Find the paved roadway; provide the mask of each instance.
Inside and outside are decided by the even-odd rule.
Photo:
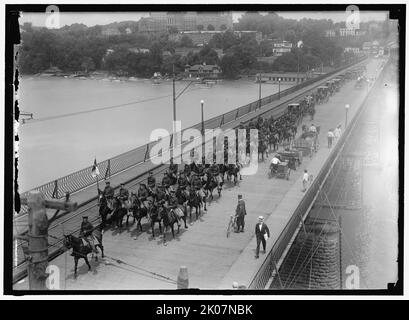
[[[73,259],[67,252],[51,262],[59,267],[61,276],[60,285],[62,289],[80,290],[85,289],[176,289],[175,283],[150,273],[151,272],[175,280],[182,265],[188,266],[189,287],[205,289],[230,288],[233,281],[243,282],[258,269],[263,259],[254,260],[255,241],[253,237],[255,223],[259,215],[264,215],[272,233],[270,245],[279,234],[302,196],[300,179],[302,174],[302,169],[307,168],[312,174],[317,173],[331,151],[326,148],[326,131],[340,123],[344,126],[345,111],[344,104],[350,103],[349,117],[353,116],[357,107],[365,96],[365,90],[353,90],[354,81],[349,81],[335,96],[331,97],[328,103],[317,106],[314,123],[321,126],[320,144],[322,149],[311,159],[304,158],[302,165],[296,172],[292,172],[289,181],[278,179],[268,179],[266,174],[269,162],[260,163],[256,175],[246,177],[236,186],[225,186],[220,199],[216,196],[214,201],[208,206],[208,211],[186,230],[182,227],[179,235],[172,239],[170,233],[167,234],[168,244],[164,246],[161,238],[153,239],[146,220],[143,226],[144,232],[140,233],[132,226],[120,232],[116,230],[109,230],[104,235],[105,254],[109,257],[103,262],[92,262],[92,273],[88,271],[82,260],[79,266],[79,275],[77,279],[73,279]],[[246,227],[245,232],[226,237],[226,228],[230,214],[234,214],[238,194],[243,194],[247,206]],[[381,60],[374,60],[368,64],[368,75],[373,75]],[[27,280],[15,285],[15,289],[26,288]],[[119,264],[110,258],[118,258],[127,264]],[[309,119],[304,119],[304,123],[310,124]]]

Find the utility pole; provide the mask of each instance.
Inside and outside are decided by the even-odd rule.
[[[173,140],[172,138],[173,143],[173,147],[177,146],[176,145],[176,140],[175,142],[176,134],[176,103],[175,84],[175,67],[173,63],[173,77],[172,81],[173,85],[173,123],[172,127],[173,131]],[[172,151],[172,160],[174,156]]]
[[[21,203],[29,206],[28,221],[29,230],[27,235],[23,236],[17,236],[18,239],[28,241],[28,267],[27,271],[29,280],[29,290],[47,290],[46,283],[47,275],[46,270],[48,263],[48,227],[57,217],[60,210],[69,211],[75,211],[77,207],[77,203],[68,202],[69,196],[67,192],[65,200],[45,200],[43,194],[35,190],[28,193],[28,198],[22,198]],[[52,218],[48,219],[46,212],[46,208],[52,208],[57,209]]]
[[[261,109],[261,73],[259,73],[259,109]]]

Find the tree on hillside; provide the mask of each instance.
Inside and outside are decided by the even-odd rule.
[[[215,29],[215,27],[211,24],[210,24],[207,26],[207,30],[210,31],[214,31]]]
[[[235,79],[239,74],[240,72],[240,67],[239,63],[236,58],[232,55],[224,55],[221,60],[220,65],[223,75],[227,78]]]
[[[223,31],[227,30],[227,26],[224,24],[223,23],[220,27],[220,30]]]
[[[183,35],[179,42],[181,47],[193,47],[193,42],[189,36],[185,35]]]
[[[204,30],[204,26],[200,24],[198,25],[197,26],[197,30],[199,31],[203,31]]]

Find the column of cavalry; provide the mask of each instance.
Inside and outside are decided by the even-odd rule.
[[[178,230],[182,224],[187,228],[187,218],[192,224],[192,208],[196,212],[196,221],[201,214],[202,209],[207,210],[206,203],[213,200],[213,191],[216,190],[220,198],[225,181],[235,185],[241,178],[240,170],[246,161],[237,155],[235,164],[228,164],[229,150],[226,139],[224,147],[224,164],[216,164],[216,154],[209,154],[200,161],[192,155],[190,164],[178,165],[171,160],[168,168],[161,179],[156,177],[150,172],[146,183],[140,183],[138,190],[130,193],[122,184],[117,195],[114,194],[114,190],[108,183],[104,190],[99,190],[99,211],[102,221],[101,225],[102,229],[109,227],[122,228],[125,217],[127,227],[130,219],[137,223],[137,228],[142,231],[141,219],[146,218],[150,223],[153,238],[155,235],[155,227],[158,223],[160,233],[170,228],[174,237],[174,225],[177,224]],[[338,75],[338,80],[318,88],[295,103],[289,104],[287,112],[275,119],[271,116],[267,118],[259,117],[246,123],[241,123],[237,129],[246,129],[249,136],[250,129],[258,129],[258,147],[259,157],[263,161],[270,151],[278,150],[278,145],[288,143],[295,139],[297,132],[297,127],[305,116],[309,114],[313,120],[315,112],[315,105],[326,102],[340,87],[344,83],[345,77]],[[250,139],[247,139],[246,152],[250,154]]]

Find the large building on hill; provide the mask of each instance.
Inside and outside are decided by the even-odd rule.
[[[198,26],[202,26],[204,30],[212,29],[217,30],[221,30],[228,29],[233,27],[232,12],[151,12],[147,18],[142,18],[139,22],[139,32],[165,32],[174,28],[178,31],[193,31],[198,30]]]

